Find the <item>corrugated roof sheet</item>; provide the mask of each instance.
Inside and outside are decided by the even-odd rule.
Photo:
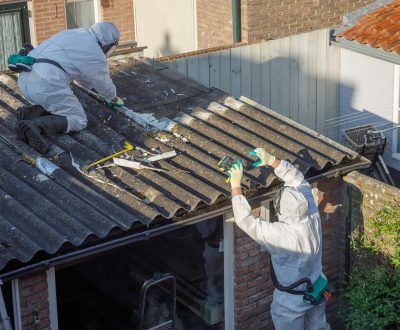
[[[356,24],[350,28],[338,33],[337,37],[352,41],[356,41],[361,44],[365,44],[375,48],[379,48],[389,52],[400,54],[400,0],[396,0],[391,3],[384,6],[358,18]]]
[[[29,161],[41,156],[15,137],[16,124],[15,109],[27,102],[19,95],[15,76],[0,75],[0,270],[10,261],[28,262],[39,252],[53,254],[59,252],[61,247],[79,247],[93,237],[97,241],[108,237],[113,229],[127,231],[138,225],[150,225],[154,219],[172,219],[229,197],[230,192],[225,175],[217,170],[216,163],[224,154],[246,161],[250,160],[248,152],[255,147],[264,147],[281,158],[297,163],[303,172],[320,173],[331,167],[357,162],[358,154],[264,107],[235,99],[217,89],[209,89],[180,75],[163,64],[150,60],[118,62],[111,71],[120,95],[125,98],[126,106],[166,127],[166,132],[146,130],[118,111],[109,109],[75,87],[76,94],[87,111],[89,121],[87,129],[73,134],[58,134],[47,136],[53,144],[51,161],[59,167],[49,178]],[[164,152],[176,149],[178,154],[175,158],[160,161],[159,165],[169,172],[156,172],[149,170],[133,170],[115,166],[97,169],[88,173],[78,169],[77,164],[82,168],[92,162],[122,149],[125,140],[146,149],[159,148]],[[254,169],[246,174],[245,188],[250,189],[273,184],[274,175],[264,170]],[[139,157],[141,152],[133,151]]]

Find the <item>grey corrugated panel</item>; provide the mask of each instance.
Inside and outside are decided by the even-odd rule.
[[[157,217],[171,218],[175,215],[214,203],[222,197],[230,195],[229,184],[225,182],[227,176],[216,169],[216,163],[224,154],[246,161],[253,161],[247,152],[256,146],[274,147],[280,157],[297,162],[302,170],[322,170],[330,164],[335,165],[356,159],[355,154],[325,138],[268,110],[243,104],[238,109],[223,91],[204,87],[153,61],[134,67],[136,75],[129,71],[129,63],[119,66],[128,73],[117,73],[116,88],[126,94],[128,106],[138,101],[143,102],[133,110],[145,109],[156,117],[175,122],[172,132],[179,133],[189,139],[187,143],[170,133],[166,142],[162,143],[116,110],[111,110],[79,90],[74,91],[87,112],[89,122],[86,130],[71,134],[56,134],[48,137],[61,153],[52,161],[61,168],[56,170],[47,181],[38,182],[34,179],[40,172],[32,166],[22,161],[20,156],[0,142],[0,174],[7,174],[7,180],[0,181],[0,189],[8,188],[7,194],[12,191],[13,203],[26,218],[31,213],[36,226],[49,226],[52,234],[52,243],[47,246],[34,226],[27,226],[34,238],[31,242],[22,231],[18,232],[24,244],[23,251],[5,251],[0,248],[0,269],[8,260],[15,259],[25,262],[41,250],[51,253],[67,242],[79,247],[91,234],[104,239],[114,228],[129,230],[138,222],[148,225]],[[166,172],[139,171],[117,167],[95,170],[88,173],[77,170],[72,164],[73,160],[82,167],[122,148],[125,140],[148,149],[159,147],[162,152],[176,150],[178,155],[171,159],[160,161],[158,165],[170,171]],[[25,153],[35,158],[38,154],[16,138],[13,132],[17,125],[15,109],[26,102],[16,92],[16,79],[0,76],[0,132]],[[272,171],[261,170],[257,168],[246,173],[245,188],[251,189],[258,185],[268,186],[275,183],[276,178]],[[17,182],[24,187],[19,197],[13,189],[12,182]],[[9,212],[4,223],[15,222],[15,214]],[[298,154],[304,147],[311,157],[302,159]],[[52,213],[46,214],[38,207],[44,205],[47,210],[52,207]],[[32,207],[27,202],[31,194],[36,202]],[[50,223],[49,214],[53,214],[53,219],[59,219],[58,223]],[[224,107],[229,108],[225,113],[217,110]],[[187,92],[183,97],[175,95]],[[162,97],[163,91],[170,91]],[[4,86],[5,81],[10,87]]]

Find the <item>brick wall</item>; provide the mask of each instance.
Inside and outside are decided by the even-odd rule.
[[[247,7],[248,23],[248,31],[247,42],[251,43],[263,40],[275,39],[294,34],[340,25],[343,16],[373,2],[370,0],[358,0],[354,1],[346,0],[292,0],[288,1],[274,0],[243,0],[243,5]]]
[[[235,312],[237,329],[262,329],[269,330],[273,328],[270,312],[270,305],[272,301],[272,295],[274,288],[270,277],[269,258],[265,251],[260,250],[260,246],[237,227],[235,227]],[[346,221],[344,204],[342,199],[346,189],[340,178],[336,179],[329,179],[318,182],[318,202],[321,215],[323,230],[323,270],[339,296],[344,279],[346,244],[345,225]],[[333,329],[337,328],[335,314],[337,307],[337,297],[334,302],[329,304],[326,310],[328,319]]]
[[[53,0],[32,0],[32,13],[33,27],[34,31],[31,31],[35,45],[47,39],[56,33],[66,29],[67,29],[65,7],[65,1]],[[116,24],[121,33],[121,42],[134,41],[134,18],[133,1],[129,0],[103,0],[100,2],[101,6],[101,21],[110,21]]]
[[[232,0],[197,0],[197,14],[198,36],[198,45],[199,49],[208,48],[229,44],[233,42],[232,25]]]
[[[287,1],[275,0],[241,0],[241,37],[243,42],[252,43],[264,40],[275,39],[291,35],[324,28],[340,25],[343,16],[373,2],[373,0],[338,0],[334,1],[330,0],[291,0]],[[219,1],[211,0],[198,0],[197,10],[198,22],[198,43],[200,49],[213,47],[228,44],[232,42],[232,19],[231,0],[223,0]]]
[[[21,308],[22,328],[25,330],[39,330],[50,329],[49,307],[48,294],[47,287],[48,289],[46,273],[47,272],[43,271],[19,279],[20,301]]]
[[[120,42],[134,41],[135,37],[134,24],[134,9],[132,0],[101,0],[101,9],[102,21],[110,21],[117,25],[121,33],[121,37]]]
[[[32,15],[34,31],[31,31],[31,34],[34,34],[35,38],[32,38],[35,45],[50,37],[56,33],[66,29],[65,2],[61,0],[32,0]]]
[[[343,178],[347,185],[349,200],[352,206],[349,215],[351,223],[351,227],[350,229],[352,233],[363,232],[369,228],[365,228],[365,221],[384,206],[389,201],[400,203],[400,189],[391,186],[376,180],[361,173],[356,171],[354,171]]]

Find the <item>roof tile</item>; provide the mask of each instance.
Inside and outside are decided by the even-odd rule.
[[[400,54],[398,47],[397,47],[400,36],[397,32],[400,32],[400,0],[396,0],[391,3],[363,16],[359,18],[356,25],[338,34],[337,36],[352,41],[356,41],[362,44],[366,44],[374,48],[380,48],[388,51],[392,51]]]

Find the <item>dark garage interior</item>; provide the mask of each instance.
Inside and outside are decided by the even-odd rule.
[[[130,329],[154,329],[170,320],[175,319],[175,329],[223,329],[223,223],[222,216],[212,219],[121,248],[112,251],[79,264],[56,271],[57,301],[59,328],[63,330]],[[176,316],[173,312],[174,293],[173,286],[174,278],[176,282]],[[151,283],[151,279],[158,279],[157,283],[150,285],[146,291],[142,285]],[[142,314],[140,307],[141,302],[144,307]]]

